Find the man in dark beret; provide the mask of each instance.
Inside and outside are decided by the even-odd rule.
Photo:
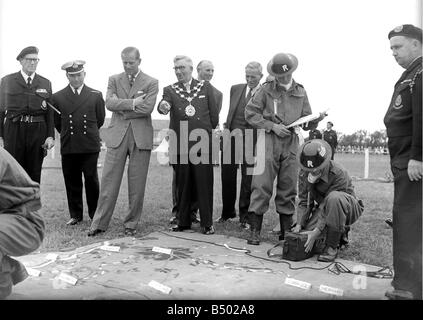
[[[60,115],[56,113],[54,118],[55,126],[60,135],[62,168],[66,189],[70,219],[66,225],[74,225],[83,220],[83,185],[82,176],[84,176],[86,196],[89,216],[91,220],[96,210],[99,194],[99,182],[97,170],[97,163],[100,150],[100,139],[99,128],[103,125],[105,116],[105,103],[100,91],[91,88],[85,85],[84,80],[86,74],[84,68],[85,61],[77,60],[65,63],[61,69],[66,71],[66,76],[70,84],[52,96],[53,105],[61,111]]]
[[[4,147],[20,164],[34,181],[40,183],[42,163],[48,149],[51,149],[54,145],[54,136],[53,109],[49,108],[46,100],[51,96],[52,90],[50,81],[35,72],[39,61],[38,56],[38,48],[31,46],[23,49],[16,58],[20,63],[22,67],[20,71],[8,75],[2,78],[0,86],[0,147]]]
[[[422,299],[422,177],[423,173],[422,152],[422,29],[409,24],[405,24],[395,28],[388,35],[393,56],[399,65],[405,70],[395,85],[394,92],[384,120],[387,131],[389,152],[394,180],[393,225],[393,254],[394,278],[392,283],[394,290],[386,293],[387,297],[391,299]]]

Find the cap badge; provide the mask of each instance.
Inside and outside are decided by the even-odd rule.
[[[397,27],[394,29],[394,32],[401,32],[403,29],[403,25],[401,25]]]
[[[73,63],[72,67],[73,69],[77,69],[78,68],[78,64],[77,63]]]
[[[41,104],[41,108],[44,110],[48,109],[47,108],[47,105],[45,100],[43,100]]]
[[[308,160],[307,163],[307,167],[311,168],[315,167],[313,165],[313,162],[310,160]]]

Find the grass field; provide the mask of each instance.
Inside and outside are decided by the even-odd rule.
[[[84,212],[84,222],[76,226],[70,227],[64,225],[69,218],[64,182],[58,158],[52,159],[48,156],[45,160],[41,183],[43,210],[47,230],[44,242],[40,248],[40,252],[66,250],[96,242],[123,236],[123,226],[121,220],[127,209],[127,185],[126,172],[123,178],[120,193],[111,223],[106,233],[93,238],[87,236],[89,226],[87,210],[85,205]],[[340,253],[340,257],[359,262],[381,266],[392,265],[392,230],[384,223],[385,219],[391,216],[393,193],[393,184],[379,182],[375,180],[358,180],[354,181],[356,193],[365,202],[365,210],[361,219],[353,225],[350,234],[350,246]],[[171,167],[159,165],[154,154],[152,154],[149,170],[142,217],[138,227],[138,235],[142,235],[159,230],[167,230],[171,212],[172,201],[171,196],[171,185],[172,171]],[[335,159],[345,167],[353,177],[362,178],[364,173],[364,154],[336,154]],[[370,155],[370,179],[384,178],[389,169],[389,156],[379,155]],[[277,243],[277,235],[270,232],[278,221],[272,197],[269,212],[265,214],[262,233],[262,238],[266,241]],[[214,167],[214,220],[221,216],[221,190],[220,167]],[[216,233],[247,239],[248,231],[241,230],[237,223],[215,224]],[[101,151],[100,164],[104,156],[105,152]],[[193,225],[194,230],[199,230],[199,225]],[[98,168],[100,178],[102,168]]]

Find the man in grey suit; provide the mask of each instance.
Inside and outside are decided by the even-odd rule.
[[[112,112],[112,118],[109,126],[105,131],[103,138],[106,144],[107,149],[102,176],[98,206],[88,236],[94,236],[106,230],[113,213],[118,195],[127,157],[129,157],[128,172],[127,171],[129,205],[127,214],[124,219],[125,235],[133,236],[136,232],[136,227],[141,216],[146,182],[153,140],[153,130],[151,116],[156,100],[158,92],[158,81],[141,71],[139,67],[141,60],[139,50],[134,47],[127,47],[122,51],[121,58],[125,72],[110,77],[106,97],[106,108]]]

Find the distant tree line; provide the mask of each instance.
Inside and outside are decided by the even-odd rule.
[[[371,133],[366,130],[359,130],[351,134],[346,134],[338,133],[338,146],[342,146],[346,147],[348,146],[362,148],[370,148],[374,149],[379,148],[387,148],[387,137],[386,130],[381,130],[375,131]]]

